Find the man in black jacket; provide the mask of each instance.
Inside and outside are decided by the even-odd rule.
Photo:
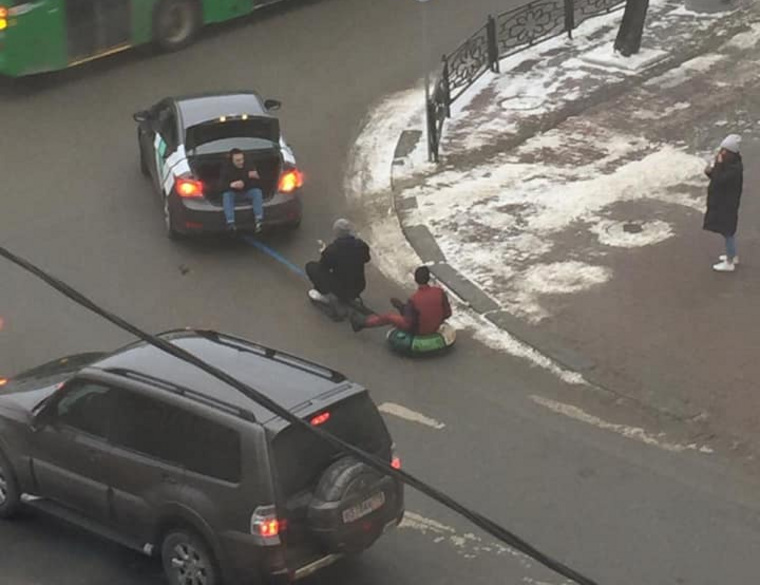
[[[733,272],[738,262],[735,235],[737,230],[738,214],[743,186],[743,166],[740,150],[741,139],[739,135],[731,134],[722,142],[714,164],[704,171],[711,180],[708,187],[707,208],[704,219],[703,228],[722,235],[725,239],[726,254],[719,257],[721,261],[713,266],[714,270],[722,272]]]
[[[260,232],[263,219],[263,194],[260,184],[260,177],[257,170],[254,166],[246,164],[244,153],[238,149],[232,149],[229,154],[230,160],[224,168],[221,175],[221,183],[223,190],[223,206],[228,229],[232,232],[236,231],[235,216],[235,203],[237,195],[241,194],[251,200],[256,223],[255,231]]]
[[[331,303],[331,296],[344,303],[348,303],[358,298],[366,287],[365,270],[365,264],[370,261],[370,251],[368,246],[365,242],[354,235],[351,223],[344,219],[337,219],[334,224],[333,228],[335,240],[323,249],[319,261],[306,263],[306,272],[314,287],[309,293],[309,297],[315,302]]]

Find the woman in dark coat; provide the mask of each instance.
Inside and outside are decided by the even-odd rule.
[[[713,266],[714,270],[724,272],[734,271],[738,261],[735,236],[737,230],[738,216],[743,184],[743,166],[740,151],[741,137],[733,133],[722,142],[714,164],[706,169],[706,174],[711,179],[708,187],[707,208],[704,219],[703,229],[723,235],[725,239],[726,249],[726,254],[719,257],[721,261]]]

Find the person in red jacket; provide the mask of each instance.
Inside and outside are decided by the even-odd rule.
[[[357,332],[363,329],[391,325],[403,331],[416,335],[429,335],[437,333],[443,322],[453,314],[445,291],[440,287],[430,285],[430,271],[427,266],[422,266],[416,269],[414,276],[418,289],[406,304],[397,299],[391,299],[391,303],[398,309],[399,313],[390,313],[365,317],[357,313],[351,314],[351,323],[353,330]]]

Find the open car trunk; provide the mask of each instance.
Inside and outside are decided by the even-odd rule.
[[[265,200],[271,198],[277,190],[282,164],[282,158],[279,142],[279,125],[276,119],[265,117],[248,117],[244,119],[233,119],[225,121],[214,120],[190,127],[186,132],[186,151],[191,169],[196,178],[203,182],[205,196],[212,202],[221,204],[222,194],[227,186],[221,184],[221,176],[224,166],[229,163],[229,152],[235,148],[244,152],[247,165],[256,167],[261,178],[261,186]],[[248,202],[241,194],[239,203]]]
[[[215,203],[221,204],[222,194],[226,189],[227,185],[222,185],[221,178],[222,170],[229,162],[229,156],[228,152],[188,156],[189,163],[195,177],[202,181],[206,198]],[[271,198],[276,192],[281,171],[282,161],[279,148],[273,146],[267,149],[244,150],[247,165],[256,167],[261,178],[261,186],[265,200]],[[250,203],[241,194],[239,203]]]

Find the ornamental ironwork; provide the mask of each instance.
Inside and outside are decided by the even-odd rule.
[[[532,45],[539,41],[558,35],[566,31],[566,19],[565,0],[536,0],[525,5],[502,14],[496,18],[498,46],[500,58],[517,52],[523,47]]]
[[[587,19],[604,13],[608,13],[622,7],[626,0],[573,0],[575,19],[575,26],[577,26]]]
[[[495,18],[489,16],[487,23],[450,55],[443,57],[443,67],[433,86],[432,94],[427,105],[427,121],[429,146],[434,158],[437,162],[440,139],[445,121],[450,115],[450,106],[457,99],[483,74],[490,69],[494,72],[499,72],[499,60],[540,42],[564,33],[572,38],[572,30],[589,18],[621,8],[626,0],[533,0],[527,4],[504,13]]]
[[[488,25],[485,25],[447,58],[448,74],[448,87],[452,101],[456,99],[485,72],[491,67],[491,60],[488,43]]]

